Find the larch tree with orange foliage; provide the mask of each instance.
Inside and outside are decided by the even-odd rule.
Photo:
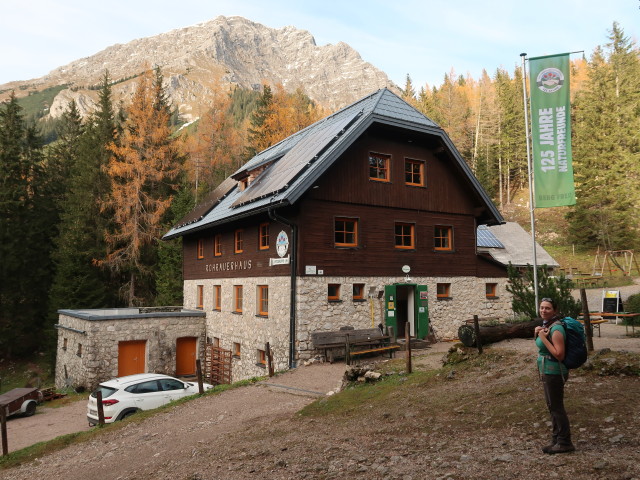
[[[196,133],[185,138],[184,149],[190,160],[187,165],[187,169],[191,182],[195,183],[196,197],[196,203],[199,194],[213,189],[223,180],[241,166],[244,149],[242,132],[234,124],[233,118],[229,113],[231,102],[230,94],[222,89],[219,83],[214,89],[214,97],[210,110],[199,120]]]
[[[109,146],[111,157],[106,167],[106,171],[111,180],[111,194],[103,203],[103,208],[113,213],[113,229],[106,232],[107,258],[102,262],[122,277],[121,295],[130,307],[152,301],[154,289],[153,281],[157,252],[157,243],[163,232],[163,218],[171,204],[181,170],[181,159],[170,126],[170,109],[162,84],[163,79],[160,69],[144,73],[140,78],[130,106],[126,112],[126,121],[120,138]]]
[[[275,94],[267,84],[263,88],[263,93],[252,118],[249,133],[249,151],[251,156],[275,144],[326,116],[327,112],[315,104],[302,90],[298,89],[293,93],[287,93],[280,83],[275,88]]]

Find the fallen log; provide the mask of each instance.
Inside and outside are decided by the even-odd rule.
[[[487,326],[480,325],[479,330],[482,345],[493,343],[507,339],[516,338],[528,338],[533,339],[535,327],[542,325],[542,319],[536,319],[530,322],[514,323],[509,323]],[[476,347],[476,334],[473,323],[461,325],[458,330],[458,337],[463,344],[468,347]]]

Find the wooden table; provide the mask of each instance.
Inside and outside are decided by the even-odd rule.
[[[604,323],[606,317],[613,317],[626,319],[625,318],[631,319],[630,320],[632,328],[632,334],[635,334],[635,318],[640,316],[640,313],[615,312],[590,312],[589,314],[590,316],[601,317],[604,321],[599,323]],[[629,323],[625,324],[626,332],[628,335],[628,324]],[[583,314],[580,315],[583,316]]]

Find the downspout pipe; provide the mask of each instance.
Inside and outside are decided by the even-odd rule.
[[[271,219],[287,226],[291,228],[291,262],[290,285],[290,328],[289,351],[289,369],[296,368],[296,364],[295,355],[296,351],[295,347],[296,343],[296,300],[297,284],[296,280],[297,264],[297,239],[298,229],[295,223],[276,214],[274,209],[269,208],[268,213]]]

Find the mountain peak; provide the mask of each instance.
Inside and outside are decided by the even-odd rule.
[[[100,84],[106,70],[113,81],[118,82],[113,88],[114,98],[126,98],[132,94],[134,78],[147,68],[160,66],[166,81],[172,86],[169,95],[186,120],[197,118],[207,108],[216,83],[232,84],[247,88],[258,88],[263,82],[271,85],[282,84],[289,92],[301,87],[309,97],[331,110],[340,108],[371,92],[383,87],[397,88],[383,72],[361,58],[359,53],[343,42],[318,47],[310,32],[291,26],[273,29],[239,16],[220,17],[188,27],[175,29],[158,35],[134,40],[125,44],[115,44],[91,56],[77,60],[53,70],[44,77],[26,82],[13,82],[2,87],[16,88],[16,95],[59,85],[68,85],[68,89],[61,91],[51,107],[50,114],[56,118],[73,97],[85,114],[91,110],[97,94],[88,88]]]

